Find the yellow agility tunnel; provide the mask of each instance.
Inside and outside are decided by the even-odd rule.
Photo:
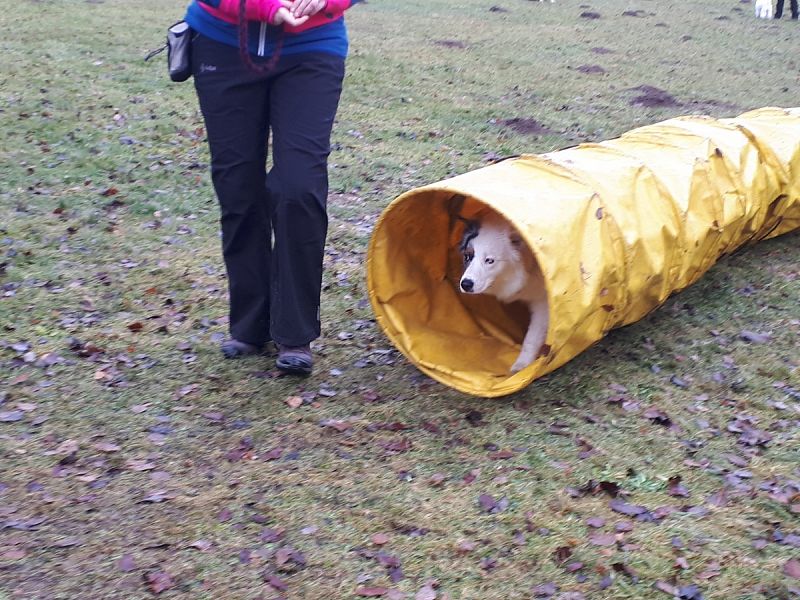
[[[463,392],[488,398],[510,394],[569,361],[614,328],[633,323],[661,305],[673,293],[691,285],[721,257],[746,244],[800,228],[800,108],[762,108],[728,120],[690,115],[635,129],[618,138],[539,155],[524,155],[401,194],[385,209],[376,224],[367,255],[367,284],[376,320],[394,345],[415,365],[432,378]],[[542,356],[515,375],[510,372],[528,325],[526,306],[501,303],[491,296],[460,294],[458,287],[463,268],[459,245],[465,219],[490,211],[497,211],[515,227],[536,258],[544,276],[549,312],[548,328]]]

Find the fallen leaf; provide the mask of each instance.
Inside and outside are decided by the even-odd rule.
[[[783,571],[784,574],[795,579],[800,579],[800,560],[796,559],[790,559],[784,564]]]
[[[655,407],[652,407],[645,411],[644,416],[653,422],[653,423],[661,425],[665,427],[671,427],[673,423],[667,413]]]
[[[400,453],[405,452],[411,449],[413,445],[411,439],[404,437],[399,437],[392,440],[385,441],[381,441],[380,444],[387,452],[394,453]]]
[[[568,546],[559,546],[553,553],[553,557],[556,563],[560,564],[565,562],[572,554],[572,549]]]
[[[304,528],[300,530],[301,534],[306,535],[312,535],[318,532],[319,530],[317,526],[312,525],[310,526],[304,527]]]
[[[280,529],[264,528],[259,536],[261,540],[267,543],[272,543],[276,542],[280,540],[284,537],[285,533],[285,529]]]
[[[13,422],[20,421],[24,416],[24,412],[20,410],[10,411],[0,412],[0,422]]]
[[[282,457],[283,451],[283,447],[277,447],[272,449],[267,452],[262,456],[262,460],[267,461],[276,460]]]
[[[656,581],[653,587],[658,590],[663,592],[674,596],[677,592],[677,588],[673,585],[663,581]]]
[[[438,487],[444,484],[445,479],[445,475],[441,473],[435,473],[428,480],[431,486]]]
[[[471,541],[465,540],[459,542],[456,547],[457,552],[460,554],[467,554],[473,551],[477,547],[477,543]]]
[[[547,583],[541,584],[533,587],[532,592],[535,598],[549,598],[555,594],[559,589],[557,585],[551,581]]]
[[[227,508],[223,508],[217,515],[217,520],[220,522],[226,522],[230,520],[232,516],[231,510]]]
[[[124,554],[117,562],[117,566],[120,571],[125,572],[130,572],[136,569],[135,561],[131,554]]]
[[[700,573],[696,575],[696,579],[707,580],[717,577],[721,574],[720,565],[716,563],[711,563],[713,564],[708,565],[706,569]]]
[[[174,498],[175,496],[165,490],[155,490],[142,499],[139,503],[160,503]]]
[[[702,592],[698,586],[694,585],[684,586],[678,587],[677,592],[677,596],[682,600],[703,600]]]
[[[565,566],[565,570],[570,573],[573,573],[578,571],[584,568],[584,563],[580,562],[572,562],[574,563],[570,563]]]
[[[430,584],[426,584],[417,592],[415,596],[415,600],[436,600],[436,592]]]
[[[175,586],[174,582],[169,574],[162,571],[145,574],[145,578],[151,590],[155,594],[159,594]]]
[[[593,534],[589,536],[589,540],[593,545],[602,546],[611,546],[615,544],[617,540],[615,534],[601,534]]]
[[[690,495],[688,490],[685,486],[681,484],[682,477],[680,475],[676,475],[669,478],[668,483],[668,494],[672,496],[679,497],[687,497]]]
[[[591,517],[586,520],[587,525],[593,528],[601,528],[605,525],[606,521],[601,517]]]
[[[109,442],[99,442],[95,444],[94,443],[93,447],[101,452],[110,453],[118,452],[121,447]]]
[[[493,460],[501,460],[513,458],[517,455],[513,451],[509,450],[498,450],[500,451],[491,452],[488,457]]]
[[[638,583],[638,575],[634,569],[628,565],[623,563],[618,562],[612,564],[612,568],[617,572],[622,573],[626,575],[631,579],[633,583]]]
[[[462,480],[465,485],[468,485],[474,482],[482,470],[478,469],[472,469],[464,475]]]
[[[727,491],[723,488],[718,491],[707,498],[707,503],[711,505],[719,507],[723,507],[727,505]]]
[[[356,595],[362,597],[382,597],[388,593],[388,588],[382,587],[361,587],[356,590]]]
[[[212,547],[212,543],[207,540],[200,539],[193,542],[189,545],[189,547],[198,549],[202,552],[207,552]]]
[[[303,405],[304,401],[302,397],[298,396],[291,396],[286,399],[286,403],[289,407],[294,409],[298,408]]]
[[[266,582],[273,588],[279,591],[286,591],[288,588],[287,584],[281,579],[277,576],[273,574],[265,575]]]
[[[0,552],[0,560],[6,560],[10,561],[19,560],[26,556],[26,551],[23,549],[11,549]]]
[[[740,338],[745,341],[756,344],[762,344],[767,342],[770,340],[770,336],[767,334],[763,334],[746,330],[743,330],[740,334]]]
[[[384,533],[378,533],[373,535],[371,539],[373,544],[378,545],[383,545],[389,542],[389,536]]]
[[[635,516],[647,512],[647,509],[641,506],[637,506],[629,504],[620,499],[615,499],[610,502],[610,507],[613,511],[630,516]]]
[[[352,424],[348,422],[340,420],[326,419],[320,422],[320,426],[331,428],[339,432],[343,432],[351,428]]]

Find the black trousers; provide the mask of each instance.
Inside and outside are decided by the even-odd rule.
[[[237,49],[198,34],[193,40],[192,61],[194,82],[205,123],[210,150],[212,182],[220,204],[223,254],[228,277],[230,333],[237,340],[258,345],[270,340],[289,346],[301,346],[320,336],[319,312],[324,248],[328,222],[326,208],[328,188],[327,161],[330,150],[330,137],[344,78],[344,58],[324,53],[281,56],[274,69],[263,75],[245,66]],[[272,168],[266,173],[267,149],[270,130],[272,134]]]
[[[782,17],[784,6],[784,0],[777,0],[775,9],[774,18],[779,19]],[[792,19],[798,19],[799,16],[798,11],[798,0],[790,0],[790,4],[791,14]]]

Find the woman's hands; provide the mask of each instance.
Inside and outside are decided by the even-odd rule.
[[[282,25],[284,24],[295,27],[301,25],[308,20],[308,15],[296,15],[294,11],[294,5],[298,0],[294,2],[287,0],[280,0],[281,5],[274,14],[272,21],[272,25]]]
[[[295,27],[303,24],[310,17],[324,9],[327,4],[327,0],[280,0],[281,5],[276,12],[273,18],[273,25],[282,25],[284,24]]]
[[[312,16],[325,8],[327,4],[327,0],[294,0],[292,8],[292,12],[295,17]]]

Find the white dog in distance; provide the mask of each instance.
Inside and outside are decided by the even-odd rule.
[[[773,7],[772,0],[756,0],[755,5],[755,15],[757,18],[768,19],[773,19]]]
[[[543,275],[532,253],[516,230],[503,217],[493,214],[478,221],[467,221],[460,248],[463,254],[465,270],[460,280],[460,291],[470,294],[490,294],[505,303],[520,301],[527,305],[531,313],[529,325],[518,357],[511,369],[511,373],[516,373],[534,362],[543,350],[548,327],[548,307]]]

